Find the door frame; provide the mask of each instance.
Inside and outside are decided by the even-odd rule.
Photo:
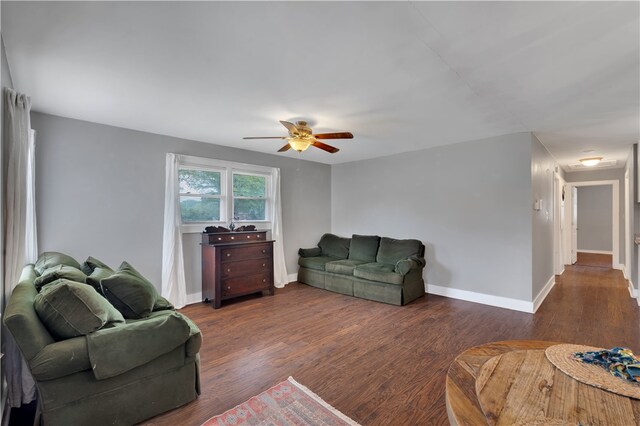
[[[630,171],[627,169],[624,176],[624,202],[625,230],[624,234],[626,239],[624,247],[625,247],[625,261],[623,271],[624,277],[629,280],[631,276],[631,267],[633,248],[633,243],[631,227],[632,206],[630,188]]]
[[[554,174],[554,275],[560,275],[564,272],[565,258],[564,247],[565,243],[564,239],[565,225],[564,221],[565,213],[565,200],[563,200],[563,191],[565,190],[566,182],[562,176],[557,171]]]
[[[619,222],[620,206],[620,197],[619,190],[620,182],[617,180],[604,180],[600,181],[570,182],[566,184],[569,185],[570,189],[574,187],[597,186],[603,186],[608,185],[612,186],[612,265],[613,269],[621,270],[622,266],[620,263],[620,226]],[[572,203],[569,206],[571,216],[573,213],[573,208]]]

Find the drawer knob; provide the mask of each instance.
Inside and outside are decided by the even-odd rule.
[[[262,267],[266,267],[266,264],[264,263],[263,262]]]
[[[252,237],[249,235],[246,236],[248,240],[249,239]]]
[[[231,272],[231,269],[229,268],[228,267],[227,272]]]
[[[232,288],[229,286],[226,288],[229,290]]]
[[[262,281],[262,282],[266,282],[267,281],[265,277]]]
[[[262,253],[266,253],[266,249],[264,249],[263,248]]]
[[[221,241],[222,239],[222,237],[218,237],[218,241]]]
[[[233,240],[236,238],[233,236],[231,236],[230,239]]]
[[[260,238],[261,236],[260,235],[256,235],[256,238]]]
[[[229,257],[232,255],[229,253],[227,253],[226,256]]]

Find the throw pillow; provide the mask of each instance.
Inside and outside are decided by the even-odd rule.
[[[158,298],[154,304],[154,306],[152,310],[153,312],[158,311],[167,310],[171,310],[175,309],[173,305],[166,299],[163,297],[159,295]]]
[[[35,264],[34,269],[38,275],[42,275],[45,270],[57,265],[64,265],[73,267],[81,270],[81,265],[73,258],[65,254],[58,252],[52,252],[45,252],[40,255]]]
[[[114,271],[110,267],[101,261],[91,256],[89,256],[82,265],[81,270],[88,276],[92,274],[97,267],[102,268],[107,270]]]
[[[102,297],[90,286],[65,279],[61,279],[44,287],[36,297],[34,303],[34,307],[40,320],[56,339],[61,340],[86,335],[102,328],[108,324],[125,323],[123,316],[106,300]]]
[[[62,265],[57,265],[43,271],[42,275],[41,275],[34,280],[34,285],[39,293],[42,288],[46,285],[59,279],[64,278],[76,282],[84,282],[86,278],[86,275],[78,269],[70,266]]]
[[[102,288],[105,296],[123,315],[126,319],[138,319],[147,317],[152,311],[159,296],[154,286],[147,280],[134,268],[125,260],[114,274],[101,280]]]
[[[91,285],[99,294],[104,295],[104,293],[101,284],[101,280],[109,277],[115,273],[114,271],[109,268],[105,269],[106,268],[96,267],[90,275],[85,278],[85,283]]]

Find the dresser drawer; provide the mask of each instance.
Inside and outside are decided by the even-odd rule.
[[[269,289],[271,285],[271,272],[246,277],[228,278],[221,281],[221,292],[223,297],[227,297],[241,294],[245,294]]]
[[[245,242],[262,241],[266,241],[266,231],[257,231],[255,232],[239,232],[237,233],[233,232],[225,233],[207,234],[203,234],[203,244],[219,244],[224,243]]]
[[[266,257],[264,258],[252,259],[246,260],[225,262],[222,266],[221,275],[224,278],[251,275],[266,272],[270,272],[272,269],[272,260]]]
[[[248,244],[243,246],[223,248],[221,251],[221,261],[224,262],[259,258],[271,256],[272,248],[272,244]]]

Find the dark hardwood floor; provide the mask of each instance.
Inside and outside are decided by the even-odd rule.
[[[444,400],[446,370],[455,356],[467,348],[492,341],[515,339],[534,339],[578,343],[604,347],[627,346],[640,353],[640,317],[638,305],[629,295],[626,282],[620,271],[599,267],[569,266],[536,314],[528,314],[430,295],[404,307],[397,307],[341,295],[295,283],[277,291],[274,297],[257,297],[226,304],[215,312],[208,304],[191,305],[182,310],[198,324],[204,336],[201,358],[202,395],[192,403],[150,420],[146,424],[179,425],[199,425],[210,417],[227,410],[291,376],[348,416],[363,425],[415,425],[448,424]]]
[[[573,265],[580,266],[588,266],[608,268],[612,268],[612,260],[613,256],[604,254],[593,253],[577,252],[577,262]]]

